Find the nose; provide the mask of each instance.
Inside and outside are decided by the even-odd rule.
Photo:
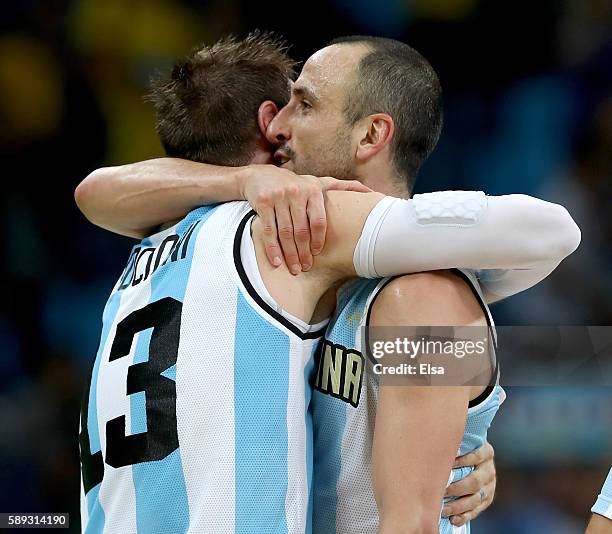
[[[287,106],[281,109],[271,121],[266,132],[266,139],[272,144],[281,144],[289,140],[291,136],[288,118]]]

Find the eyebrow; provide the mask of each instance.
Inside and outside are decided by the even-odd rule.
[[[295,96],[302,97],[315,101],[319,100],[317,96],[315,95],[313,91],[302,85],[298,86],[294,85],[292,91]]]

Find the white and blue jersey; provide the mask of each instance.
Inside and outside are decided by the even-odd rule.
[[[374,534],[378,532],[379,518],[372,485],[372,446],[379,385],[377,374],[367,371],[366,359],[363,354],[361,328],[368,325],[369,313],[375,298],[390,279],[378,280],[359,280],[342,287],[338,294],[337,310],[328,328],[323,345],[317,357],[316,375],[312,402],[313,408],[314,442],[313,534]],[[485,443],[488,429],[495,414],[505,395],[502,388],[495,383],[469,405],[465,431],[460,447],[460,455],[475,450]],[[486,313],[487,319],[493,333],[493,322],[474,275],[470,272],[456,271],[466,278]],[[469,533],[469,524],[459,528],[452,525],[448,519],[440,518],[440,534]],[[449,476],[449,484],[466,476],[470,472],[469,468],[453,469]]]
[[[243,201],[196,209],[178,224],[142,241],[132,252],[126,268],[114,288],[104,310],[102,334],[81,414],[80,442],[82,471],[81,514],[83,531],[95,533],[248,533],[301,534],[310,531],[309,493],[311,485],[312,431],[309,409],[311,395],[307,380],[314,366],[313,353],[323,325],[312,327],[273,308],[258,273],[249,226],[254,214]]]
[[[600,494],[591,510],[594,513],[604,516],[611,520],[612,520],[612,470],[611,468]]]

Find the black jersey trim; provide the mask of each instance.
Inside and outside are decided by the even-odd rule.
[[[263,299],[257,292],[249,280],[244,268],[240,254],[240,249],[242,237],[247,224],[256,214],[255,210],[250,210],[241,221],[237,229],[234,241],[233,254],[235,267],[242,283],[246,290],[259,307],[275,320],[303,340],[312,339],[316,339],[323,336],[326,330],[326,326],[318,330],[310,332],[304,332],[297,326],[279,313],[267,303]]]
[[[499,362],[497,356],[496,358],[495,365],[490,384],[484,389],[482,393],[475,398],[469,401],[468,408],[474,408],[484,401],[490,396],[494,389],[499,377]],[[493,327],[490,320],[489,312],[483,300],[483,298],[474,286],[473,282],[471,280],[465,273],[458,269],[451,269],[452,272],[464,280],[471,290],[478,302],[485,315],[485,316],[489,330],[491,331]],[[497,344],[493,335],[489,334],[493,340],[496,352],[497,350]]]
[[[496,385],[499,373],[499,365],[496,357],[496,364],[492,376],[491,383],[475,398],[469,401],[468,405],[468,409],[476,407],[490,396]],[[490,319],[488,311],[481,296],[478,292],[469,278],[463,272],[458,269],[450,269],[450,271],[457,275],[465,281],[471,290],[478,302],[484,312],[487,323],[489,329],[493,328]],[[365,322],[366,330],[365,336],[366,344],[365,350],[367,351],[369,346],[369,335],[368,328],[370,324],[370,319],[373,306],[376,300],[385,287],[394,280],[406,275],[399,275],[391,277],[383,284],[379,287],[378,291],[369,304]]]
[[[489,329],[493,328],[490,319],[489,311],[484,302],[483,298],[474,286],[472,281],[465,273],[458,269],[450,269],[453,273],[457,275],[464,280],[471,290],[473,294],[477,300],[481,308],[484,313]],[[495,345],[495,339],[493,337]]]
[[[495,382],[485,388],[482,393],[475,398],[469,401],[468,405],[468,409],[474,408],[478,406],[483,402],[491,395],[495,388]],[[495,369],[493,373],[493,377],[495,377],[495,381],[497,380],[497,376],[499,372],[499,370],[497,363]]]
[[[365,326],[368,327],[370,326],[370,321],[373,305],[376,300],[385,287],[390,283],[396,279],[405,275],[399,275],[397,276],[393,276],[386,280],[378,289],[377,293],[370,302],[368,308],[368,313],[367,311]],[[366,349],[369,345],[369,335],[366,329],[366,344],[367,342]]]
[[[394,280],[404,275],[398,275],[390,277],[379,287],[377,292],[374,296],[370,302],[368,306],[368,310],[366,315],[365,328],[365,346],[363,352],[365,352],[368,359],[372,362],[372,357],[369,353],[370,342],[369,331],[370,321],[372,309],[375,302],[378,297],[385,287]]]

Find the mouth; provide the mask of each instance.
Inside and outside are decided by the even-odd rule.
[[[291,159],[282,149],[278,149],[274,154],[274,160],[277,165],[281,166],[287,163],[287,162],[291,161]]]

